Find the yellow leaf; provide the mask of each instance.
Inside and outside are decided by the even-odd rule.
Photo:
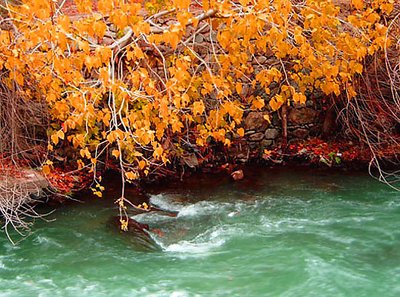
[[[243,128],[239,128],[238,130],[237,128],[237,132],[240,137],[243,137],[245,132]]]
[[[64,140],[64,138],[65,136],[63,131],[61,130],[60,129],[57,133],[58,138]]]
[[[304,94],[300,93],[296,93],[298,92],[294,93],[293,97],[293,101],[297,103],[304,104],[305,104],[306,100],[306,96]]]
[[[364,5],[363,0],[351,0],[351,4],[354,8],[359,9],[363,9]]]
[[[389,3],[382,3],[380,6],[380,8],[382,12],[387,14],[388,15],[393,11],[394,7],[393,2],[394,4],[394,1],[392,2],[389,1]]]
[[[105,33],[107,29],[107,27],[105,23],[101,21],[96,21],[93,25],[93,30],[97,37],[102,38],[103,38]]]
[[[85,148],[80,150],[80,154],[82,158],[87,157],[85,158],[91,159],[91,155],[87,147]]]
[[[102,196],[102,192],[100,191],[94,191],[93,194],[101,198]]]
[[[120,155],[120,151],[116,149],[115,148],[112,152],[112,156],[113,156],[117,159],[118,159]]]
[[[88,13],[92,12],[92,1],[90,0],[76,0],[74,1],[76,5],[79,12],[82,13]]]
[[[242,87],[243,88],[241,83],[236,83],[236,91],[238,95],[241,95],[242,91]]]
[[[60,15],[57,19],[57,21],[61,28],[66,32],[68,32],[70,29],[70,20],[68,16],[66,15]]]
[[[154,150],[153,155],[155,158],[160,158],[163,152],[163,148],[160,146],[159,146]]]
[[[59,133],[56,134],[52,134],[51,136],[51,140],[56,146],[58,144],[59,140],[59,138],[57,134]]]
[[[273,112],[274,111],[275,111],[279,109],[283,104],[284,103],[278,100],[274,97],[274,98],[270,100],[269,104]]]
[[[201,101],[197,101],[193,103],[193,113],[195,116],[199,114],[203,114],[204,110],[205,112],[205,107],[203,102]]]
[[[77,161],[78,169],[82,169],[85,165],[83,161],[80,159],[78,160]]]
[[[142,170],[146,167],[147,163],[143,160],[140,160],[138,165],[141,170]]]
[[[253,100],[252,104],[255,109],[261,109],[265,106],[264,99],[260,98],[262,97],[258,97],[254,100]]]
[[[178,33],[174,32],[170,32],[169,34],[165,36],[165,41],[170,43],[171,47],[175,50],[180,40],[180,35]]]
[[[113,143],[117,138],[117,136],[115,132],[116,131],[112,131],[106,136],[108,137],[106,137],[109,142],[109,143]]]
[[[84,41],[80,41],[78,44],[79,48],[85,52],[85,53],[89,54],[90,50],[90,46],[88,42]]]
[[[198,26],[199,20],[198,18],[193,18],[189,20],[191,21],[194,28],[196,28]]]
[[[173,1],[175,5],[178,9],[187,9],[189,6],[191,1],[189,0],[175,0]]]
[[[120,219],[120,227],[122,231],[128,231],[128,220]]]
[[[134,180],[138,178],[137,174],[131,171],[127,172],[125,172],[125,175],[128,180]]]
[[[42,170],[43,174],[48,175],[51,171],[50,166],[48,165],[44,165],[42,168]]]

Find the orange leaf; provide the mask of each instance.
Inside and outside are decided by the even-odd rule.
[[[137,174],[133,172],[129,171],[131,172],[126,172],[125,175],[128,180],[134,180],[138,178]]]
[[[42,170],[43,174],[47,175],[50,174],[51,170],[49,165],[44,165],[42,168]]]
[[[359,9],[363,9],[364,5],[363,0],[351,0],[351,4],[354,8]]]
[[[245,133],[244,129],[243,128],[239,128],[238,130],[237,128],[237,132],[240,137],[243,137]]]
[[[57,134],[52,134],[51,136],[51,140],[56,146],[58,144],[59,140],[59,138]]]
[[[120,155],[120,151],[116,149],[112,151],[112,156],[113,156],[117,159],[118,159]]]
[[[193,113],[194,115],[203,114],[204,110],[205,112],[205,107],[203,102],[201,101],[196,101],[195,103],[194,101],[193,108]]]
[[[146,166],[146,162],[143,160],[139,161],[139,165],[138,163],[140,169],[143,170]]]
[[[57,137],[60,139],[64,140],[65,135],[63,131],[61,130],[60,129],[57,133]]]

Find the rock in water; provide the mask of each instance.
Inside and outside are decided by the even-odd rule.
[[[143,224],[133,219],[128,218],[128,231],[122,231],[121,228],[120,217],[118,216],[110,217],[109,224],[111,228],[119,232],[119,234],[125,236],[134,249],[140,251],[162,251],[161,246],[150,236],[149,232],[149,227],[147,224]]]
[[[129,209],[129,213],[133,215],[142,214],[140,213],[158,212],[158,214],[171,217],[175,217],[179,214],[178,213],[177,211],[172,211],[163,209],[153,205],[151,205],[146,209],[142,208],[134,206],[134,207]]]
[[[244,176],[243,170],[237,170],[231,173],[232,178],[236,181],[241,180],[245,177]]]

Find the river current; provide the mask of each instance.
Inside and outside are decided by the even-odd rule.
[[[118,191],[109,191],[104,199],[80,196],[84,203],[72,203],[58,208],[43,221],[39,220],[33,225],[32,234],[14,246],[6,238],[4,234],[0,234],[0,296],[242,296],[400,296],[400,194],[363,173],[350,173],[300,169],[246,169],[244,181],[234,182],[224,176],[200,176],[187,182],[149,189],[151,203],[165,209],[179,212],[176,218],[155,213],[131,216],[136,220],[160,231],[151,235],[160,247],[161,251],[151,252],[138,250],[131,243],[131,239],[116,232],[106,222],[112,216],[118,214],[112,199],[118,198]]]

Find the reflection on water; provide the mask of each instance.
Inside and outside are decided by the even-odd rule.
[[[242,296],[400,296],[400,195],[363,174],[350,174],[300,170],[257,170],[245,171],[246,180],[232,183],[227,176],[199,177],[181,184],[148,189],[151,203],[163,209],[177,212],[177,216],[166,216],[159,212],[131,215],[134,220],[149,225],[150,240],[147,236],[122,236],[106,223],[116,212],[112,199],[95,200],[88,197],[90,203],[69,205],[60,208],[54,213],[55,223],[36,222],[33,234],[14,248],[5,238],[0,239],[0,296]],[[155,243],[162,249],[147,253],[141,247]],[[107,194],[113,198],[116,193],[111,191]]]

